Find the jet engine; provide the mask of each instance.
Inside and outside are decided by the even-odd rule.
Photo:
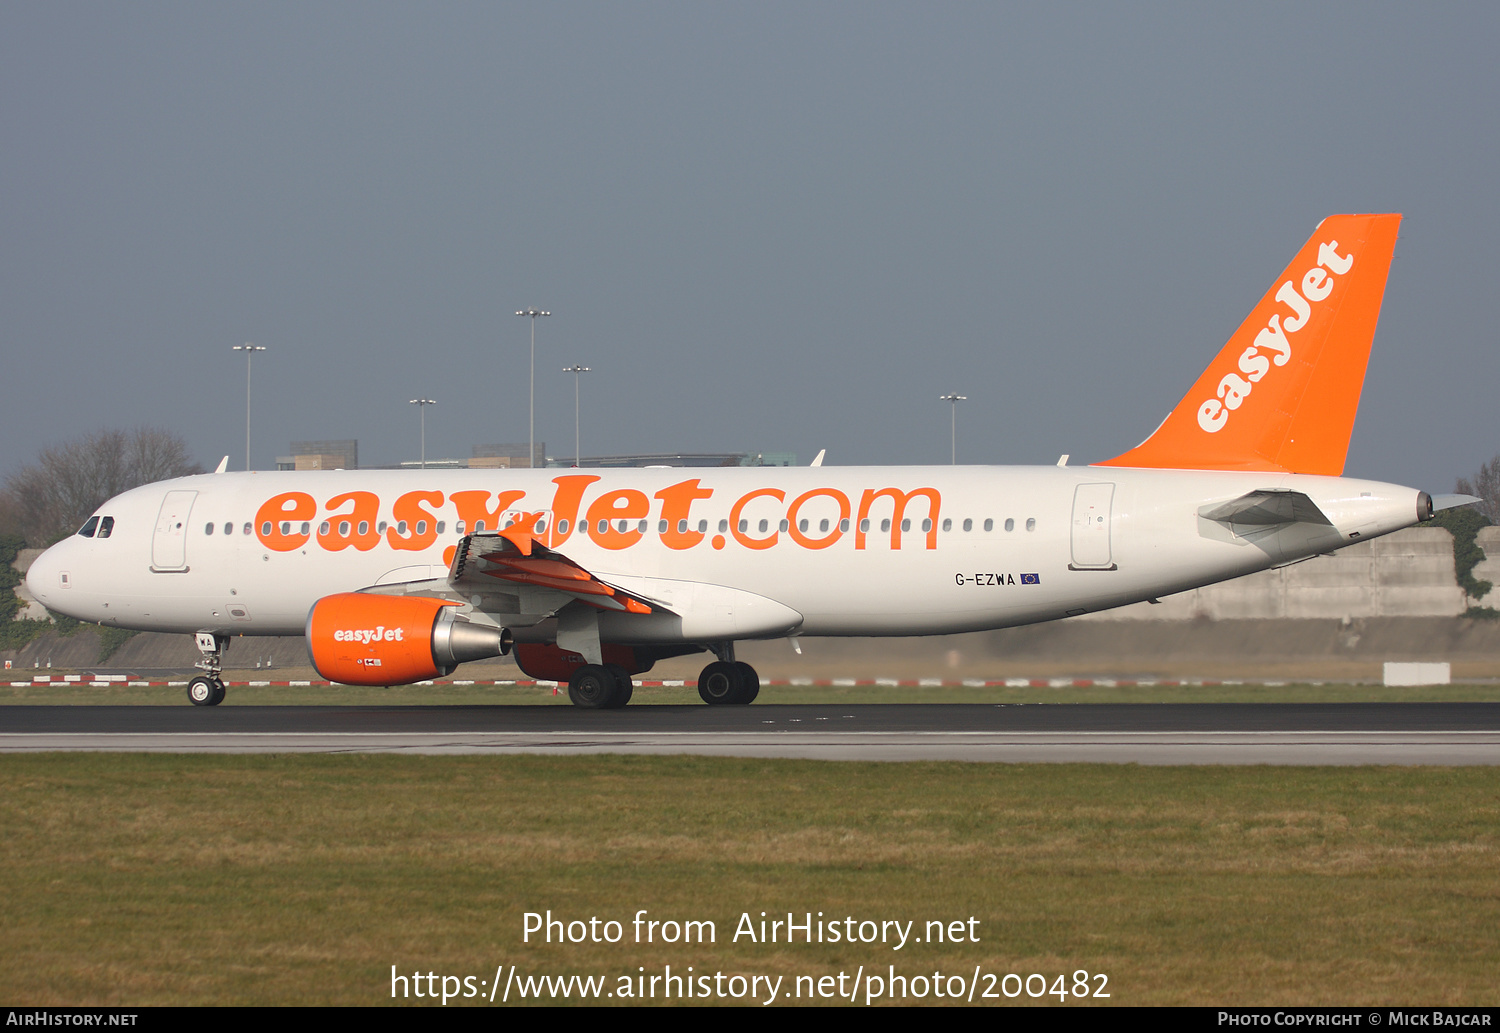
[[[456,614],[457,603],[430,597],[343,593],[321,598],[310,610],[305,633],[313,664],[322,677],[345,684],[372,685],[405,684],[451,673],[457,664],[507,654],[513,642],[509,630],[471,622]]]

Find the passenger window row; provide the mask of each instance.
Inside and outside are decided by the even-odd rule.
[[[225,522],[222,527],[222,533],[226,536],[234,534],[234,526],[233,522]],[[217,524],[208,522],[205,526],[204,534],[211,535],[215,534]],[[242,534],[247,536],[253,533],[253,525],[249,522],[245,522],[242,528]]]
[[[350,521],[345,520],[338,523],[338,535],[348,537],[355,527]],[[418,520],[415,525],[415,534],[426,535],[429,526],[427,520]],[[293,533],[293,522],[281,521],[279,527],[279,534],[288,535]],[[319,535],[326,536],[331,533],[333,526],[330,521],[323,521],[318,528]],[[273,533],[273,522],[263,521],[259,532],[266,537]],[[304,521],[297,525],[297,533],[304,535],[311,534],[311,523]],[[356,532],[362,536],[369,533],[369,521],[359,521]],[[219,526],[211,521],[204,526],[204,535],[213,536]],[[400,520],[396,525],[397,534],[404,535],[408,534],[408,523]],[[234,534],[234,524],[226,521],[222,527],[222,533],[226,536]],[[242,534],[248,536],[254,532],[254,524],[247,522],[242,526]],[[376,534],[384,534],[388,527],[387,521],[380,521],[376,526]],[[445,533],[446,521],[437,521],[434,529],[437,534]],[[463,534],[463,522],[456,525],[457,533]],[[476,530],[481,531],[485,528],[481,520],[476,526]]]
[[[77,533],[84,537],[108,538],[113,531],[113,517],[92,517]],[[337,524],[338,536],[348,537],[354,529],[352,522],[344,519]],[[632,522],[622,518],[616,522],[618,533],[628,533]],[[417,520],[414,531],[418,535],[426,535],[428,528],[427,520]],[[330,535],[333,524],[323,520],[318,529],[319,536]],[[831,528],[831,520],[819,520],[818,533],[827,535]],[[995,519],[984,518],[981,529],[987,533],[994,532]],[[812,523],[805,518],[798,521],[798,532],[809,533]],[[864,533],[871,532],[872,520],[865,518],[859,521],[859,530]],[[764,534],[770,530],[770,520],[762,519],[757,522],[757,531]],[[369,533],[369,521],[359,521],[356,534],[363,536]],[[560,535],[569,533],[569,520],[561,519],[556,527]],[[848,533],[851,522],[849,517],[838,521],[839,533]],[[689,525],[687,519],[678,519],[676,530],[679,534],[687,533]],[[408,534],[408,523],[400,520],[396,525],[396,534],[404,536]],[[932,520],[924,517],[919,524],[920,532],[932,531]],[[974,520],[966,517],[961,524],[962,532],[973,532]],[[1003,521],[1004,532],[1013,532],[1017,523],[1012,517]],[[282,521],[279,530],[282,535],[292,534],[292,522]],[[227,537],[234,533],[234,522],[223,522],[222,533]],[[647,532],[649,520],[635,520],[635,531]],[[879,532],[890,532],[891,518],[879,520]],[[730,521],[721,518],[717,524],[719,533],[728,533]],[[267,520],[261,524],[261,534],[269,537],[274,527]],[[739,533],[749,533],[750,521],[742,518],[738,523]],[[218,524],[212,522],[205,524],[204,535],[214,536]],[[697,533],[706,533],[710,522],[701,518],[697,523]],[[311,534],[311,523],[301,522],[297,532],[303,535]],[[376,524],[376,534],[384,535],[389,525],[383,519]],[[602,534],[609,530],[610,521],[601,519],[596,530]],[[440,535],[446,532],[446,521],[438,520],[433,529]],[[953,519],[943,518],[941,531],[953,531]],[[1036,530],[1036,518],[1027,518],[1024,525],[1027,532]],[[667,520],[659,520],[657,527],[658,533],[666,534],[669,526]],[[254,532],[253,523],[245,522],[240,533],[247,536]],[[904,518],[901,522],[901,531],[912,531],[912,519]],[[487,527],[483,520],[475,522],[474,533],[483,533]],[[465,521],[454,524],[455,534],[465,535]],[[781,518],[777,529],[783,533],[789,530],[789,521]],[[539,534],[547,529],[544,518],[538,522],[536,530]],[[504,520],[503,528],[511,526],[516,518]]]

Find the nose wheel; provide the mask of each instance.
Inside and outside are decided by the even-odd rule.
[[[224,700],[226,692],[223,682],[218,678],[200,674],[189,681],[187,689],[188,699],[196,706],[216,706]]]

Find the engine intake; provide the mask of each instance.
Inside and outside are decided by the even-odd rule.
[[[323,678],[346,684],[369,685],[405,684],[451,673],[457,664],[507,654],[513,642],[507,629],[469,622],[456,613],[457,602],[421,596],[392,596],[364,593],[343,593],[321,598],[309,612],[306,635],[313,666]]]

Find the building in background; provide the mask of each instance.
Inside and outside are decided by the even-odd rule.
[[[340,469],[351,470],[358,469],[358,439],[291,442],[291,455],[277,457],[277,470],[329,470]]]
[[[677,453],[582,457],[579,462],[581,468],[703,467],[737,467],[796,466],[796,453]],[[571,458],[548,458],[547,465],[555,467],[573,467]]]
[[[545,442],[538,441],[533,459],[529,461],[527,457],[528,447],[527,443],[477,445],[473,447],[469,467],[479,469],[502,469],[536,467],[543,467],[548,465],[545,454]]]
[[[418,460],[403,460],[394,467],[382,467],[382,468],[415,469],[471,469],[471,463],[467,460],[451,458],[444,458],[438,459],[428,458],[425,462]]]
[[[696,468],[786,466],[797,466],[797,454],[788,452],[736,452],[732,453],[648,453],[582,457],[580,465],[585,468],[620,468],[679,467]],[[290,454],[277,457],[277,470],[312,470],[359,469],[357,440],[293,441]],[[526,442],[474,445],[470,459],[430,458],[425,462],[428,469],[523,469],[528,467]],[[550,457],[546,455],[545,442],[536,442],[535,467],[573,467],[572,457]],[[420,460],[407,460],[388,466],[363,467],[367,469],[413,469],[422,466]]]

